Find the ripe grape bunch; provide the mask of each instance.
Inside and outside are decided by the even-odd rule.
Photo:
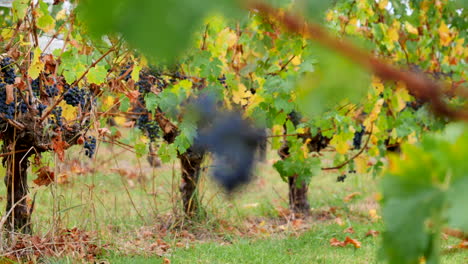
[[[96,138],[92,136],[89,136],[87,140],[86,140],[84,144],[85,154],[87,157],[92,158],[95,152],[96,144]]]
[[[56,85],[54,84],[55,85],[47,86],[46,87],[46,93],[48,97],[54,97],[58,95],[59,93],[59,91]]]
[[[6,119],[14,119],[16,111],[16,106],[14,101],[9,103],[7,103],[7,85],[14,85],[16,76],[13,66],[13,61],[8,57],[4,57],[0,62],[1,71],[2,77],[0,81],[0,113],[2,113]],[[27,111],[27,105],[25,109],[22,101],[20,101],[21,107],[21,112],[24,113]],[[13,88],[13,91],[16,92],[16,88]]]
[[[208,151],[214,154],[215,158],[215,164],[213,174],[214,178],[229,192],[233,191],[237,187],[250,181],[252,177],[252,169],[254,165],[255,153],[265,139],[266,135],[263,129],[258,129],[242,117],[241,113],[237,112],[223,112],[218,110],[215,105],[205,104],[210,100],[202,100],[203,105],[199,105],[200,112],[203,113],[203,117],[212,120],[202,120],[199,134],[195,141],[195,147],[203,151]]]
[[[64,97],[65,102],[70,105],[75,107],[81,104],[83,106],[84,106],[86,102],[86,97],[85,99],[86,93],[84,90],[80,89],[77,87],[73,87],[71,88],[70,88],[65,92]]]
[[[361,147],[362,142],[362,138],[364,134],[366,129],[364,125],[361,125],[361,129],[360,131],[356,131],[354,135],[353,142],[354,149],[360,149]]]

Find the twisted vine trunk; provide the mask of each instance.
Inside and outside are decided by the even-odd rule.
[[[29,208],[26,200],[29,190],[27,180],[27,170],[29,166],[28,155],[26,154],[17,154],[19,153],[8,156],[4,161],[5,166],[6,164],[6,174],[4,180],[6,186],[7,192],[6,214],[8,214],[7,221],[6,220],[7,230],[16,231],[29,234],[32,230],[31,225],[31,214],[32,209]]]
[[[180,186],[180,190],[182,198],[184,211],[187,216],[192,216],[196,215],[199,207],[198,195],[197,190],[197,186],[201,170],[201,165],[204,157],[204,153],[199,152],[192,150],[190,147],[185,153],[179,156],[181,166],[182,182]]]
[[[293,175],[288,177],[289,195],[289,208],[295,213],[304,214],[308,214],[310,209],[310,205],[307,199],[308,187],[307,183],[304,181],[299,181],[299,175]],[[286,141],[278,152],[278,153],[283,160],[289,156],[289,148]]]
[[[296,213],[305,214],[305,215],[309,213],[310,207],[308,200],[307,201],[308,185],[303,181],[299,182],[297,174],[293,176],[289,177],[288,181],[289,187],[289,205],[291,210]]]

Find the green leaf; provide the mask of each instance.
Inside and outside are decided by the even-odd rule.
[[[152,93],[147,93],[149,94],[145,95],[145,100],[146,108],[150,111],[154,113],[154,111],[158,106],[158,98],[156,94]]]
[[[12,3],[12,10],[14,17],[15,20],[21,20],[25,17],[29,4],[30,1],[28,0],[14,0]]]
[[[135,144],[134,149],[135,147],[135,152],[138,158],[139,156],[139,158],[147,154],[148,153],[147,144],[141,143],[137,143],[139,144]]]
[[[162,143],[157,152],[163,163],[167,163],[173,160],[177,157],[177,150],[175,145],[173,144]]]
[[[120,104],[119,111],[123,112],[127,112],[131,105],[129,98],[125,96],[120,102]]]
[[[106,81],[107,71],[105,67],[100,65],[94,66],[96,67],[91,68],[87,74],[87,79],[89,83],[98,84],[98,85],[103,83]]]

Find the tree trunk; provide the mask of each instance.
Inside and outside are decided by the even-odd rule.
[[[308,186],[304,181],[298,183],[299,176],[295,175],[288,178],[289,188],[289,207],[293,212],[308,215],[310,208],[307,198]]]
[[[31,211],[28,207],[26,198],[28,194],[27,171],[29,164],[28,155],[22,154],[15,154],[7,157],[4,161],[6,164],[6,175],[4,179],[7,191],[6,213],[9,214],[6,223],[8,230],[13,231],[30,234],[32,230],[31,225]]]
[[[204,153],[197,152],[189,148],[185,153],[179,156],[181,164],[182,182],[180,186],[180,190],[182,198],[183,203],[184,211],[189,217],[194,216],[197,212],[199,206],[198,202],[197,191],[197,185],[199,178],[201,170],[201,165],[204,157]]]
[[[298,182],[299,175],[293,175],[288,177],[289,193],[289,207],[294,213],[309,214],[310,206],[307,199],[308,188],[307,183],[303,181],[299,183]],[[278,153],[281,159],[286,159],[289,155],[289,148],[286,141],[283,145],[279,150]]]

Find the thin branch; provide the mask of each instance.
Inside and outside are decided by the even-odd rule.
[[[443,99],[440,85],[421,75],[416,73],[401,70],[373,56],[367,52],[357,47],[349,42],[342,41],[331,35],[324,29],[320,25],[308,22],[296,15],[286,12],[280,11],[267,4],[260,2],[251,2],[249,8],[255,12],[274,18],[284,26],[287,30],[304,36],[314,40],[323,46],[335,51],[336,52],[367,69],[371,70],[376,75],[385,80],[403,81],[411,94],[425,101],[430,102],[433,110],[436,114],[454,119],[463,120],[468,120],[468,111],[454,109],[446,104]]]
[[[372,123],[370,134],[369,132],[369,136],[365,144],[358,153],[357,153],[352,157],[346,161],[341,164],[337,166],[333,167],[322,168],[321,170],[333,170],[340,169],[345,166],[358,157],[362,154],[367,147],[370,141],[371,136],[372,136],[373,129],[373,125]]]
[[[84,73],[75,81],[69,86],[71,87],[76,86],[88,73],[90,69],[94,67],[101,61],[109,54],[113,51],[114,51],[114,46],[113,46],[105,53],[98,59],[88,67]],[[44,114],[39,121],[42,122],[43,122],[63,99],[66,92],[65,90],[61,95],[55,102]]]

